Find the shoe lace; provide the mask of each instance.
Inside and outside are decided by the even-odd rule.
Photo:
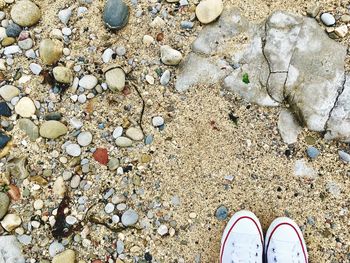
[[[258,263],[259,256],[261,259],[261,242],[256,236],[244,235],[245,236],[236,235],[236,237],[231,244],[233,248],[232,251],[231,259],[231,263]]]
[[[302,253],[299,248],[297,244],[290,244],[289,242],[277,241],[273,241],[271,245],[272,260],[274,260],[270,263],[276,263],[281,262],[281,263],[285,262],[298,263],[304,263],[304,259]]]

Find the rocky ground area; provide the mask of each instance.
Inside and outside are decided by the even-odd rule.
[[[0,117],[0,262],[179,262],[218,262],[221,234],[230,216],[239,209],[248,209],[256,213],[265,229],[276,216],[289,216],[296,221],[304,233],[311,262],[350,262],[349,214],[350,163],[349,108],[350,86],[346,80],[349,70],[349,48],[350,4],[346,1],[267,1],[263,0],[222,2],[218,0],[186,1],[60,0],[56,1],[0,0]]]

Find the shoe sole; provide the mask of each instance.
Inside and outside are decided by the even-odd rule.
[[[220,254],[220,263],[223,263],[222,258],[227,239],[231,232],[233,228],[239,220],[244,219],[249,219],[253,221],[257,228],[259,232],[262,244],[262,249],[264,248],[263,243],[264,242],[263,237],[263,233],[259,219],[257,218],[255,214],[249,211],[243,210],[242,211],[236,212],[229,221],[226,227],[225,228],[223,236],[222,235]]]
[[[264,254],[265,262],[268,263],[267,259],[267,255],[266,252],[270,243],[271,238],[273,234],[276,230],[279,227],[283,225],[287,225],[293,228],[297,235],[300,243],[302,247],[302,250],[304,255],[305,263],[308,263],[308,255],[305,241],[303,237],[303,233],[301,231],[299,227],[292,219],[285,217],[281,217],[276,219],[271,223],[271,224],[267,231],[265,238],[265,244],[264,249],[265,247]]]

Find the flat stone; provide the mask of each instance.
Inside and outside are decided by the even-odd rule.
[[[103,14],[103,18],[105,25],[109,28],[113,30],[118,30],[124,27],[128,23],[129,15],[129,7],[121,0],[107,0],[107,1],[104,8]]]
[[[108,70],[105,74],[106,82],[107,84],[109,89],[113,91],[121,91],[124,89],[125,85],[125,72],[120,68],[113,68],[115,69]]]
[[[34,115],[36,110],[36,108],[33,101],[28,97],[22,97],[18,102],[15,107],[15,112],[22,117],[27,118],[28,118]]]
[[[12,85],[5,85],[0,88],[0,96],[6,101],[11,101],[12,99],[13,98],[19,95],[19,89],[16,87]]]
[[[28,50],[32,48],[33,46],[33,40],[30,38],[25,39],[20,41],[18,41],[18,46],[23,50]]]
[[[92,75],[84,75],[79,81],[79,86],[84,88],[85,89],[91,90],[92,89],[97,85],[98,81],[96,77]]]
[[[139,217],[136,211],[132,209],[130,209],[126,211],[122,214],[121,220],[123,225],[126,226],[131,226],[136,224],[138,220]]]
[[[42,68],[39,64],[35,63],[31,63],[29,66],[29,67],[33,74],[38,75],[41,73],[42,69]]]
[[[196,10],[196,15],[199,21],[204,24],[208,24],[208,23],[212,22],[220,16],[223,10],[223,2],[220,0],[203,0],[197,5]]]
[[[74,263],[76,255],[75,256],[75,251],[70,249],[68,249],[53,257],[52,262],[53,263]]]
[[[117,158],[111,158],[108,163],[108,169],[112,171],[115,171],[119,166],[119,159]]]
[[[23,1],[18,1],[12,8],[10,13],[11,15],[12,20],[19,25],[24,27],[28,27],[33,25],[37,23],[40,20],[41,16],[41,12],[38,6],[32,2],[27,0],[21,0]]]
[[[54,120],[50,120],[43,123],[40,128],[39,132],[42,137],[51,139],[55,139],[61,136],[66,134],[68,130],[66,126],[60,122]]]
[[[335,20],[334,16],[332,14],[328,13],[323,13],[320,17],[322,22],[327,26],[331,26],[335,24],[336,21]]]
[[[307,153],[308,157],[312,159],[316,159],[317,157],[320,153],[318,149],[312,146],[309,146],[307,149]]]
[[[63,244],[57,241],[55,241],[51,243],[49,247],[49,254],[52,258],[53,257],[60,253],[64,251],[64,246],[62,245]]]
[[[81,149],[79,145],[77,144],[69,144],[65,149],[67,154],[74,157],[82,155],[81,154]]]
[[[168,228],[167,226],[163,224],[164,225],[160,225],[157,230],[157,233],[161,236],[163,236],[167,234],[168,232]]]
[[[160,79],[160,83],[163,87],[164,86],[168,85],[169,81],[170,81],[171,73],[169,70],[165,70],[167,71],[164,71]]]
[[[69,84],[72,83],[73,79],[73,75],[72,70],[66,67],[60,66],[58,66],[53,69],[53,73],[55,80],[61,83]]]
[[[19,129],[20,129],[28,136],[31,141],[35,141],[39,136],[39,130],[37,126],[29,119],[23,119],[25,118],[21,119],[18,122]]]
[[[139,141],[143,140],[144,136],[142,130],[138,128],[132,127],[131,127],[126,130],[126,136],[135,141]]]
[[[309,178],[314,179],[317,175],[316,171],[310,166],[308,166],[306,161],[302,159],[301,160],[297,160],[295,163],[294,170],[294,174],[295,176]]]
[[[10,201],[10,199],[6,193],[2,192],[0,192],[0,220],[6,215],[9,207]]]
[[[82,132],[78,135],[77,140],[77,141],[79,145],[85,147],[83,146],[88,146],[92,141],[92,134],[89,132]]]
[[[43,63],[49,65],[56,64],[54,63],[58,62],[62,55],[63,49],[63,43],[56,39],[44,39],[40,42],[39,51],[40,57]]]
[[[336,35],[342,38],[343,38],[347,35],[348,31],[348,29],[347,25],[342,25],[340,26],[335,28],[334,33],[335,31]]]
[[[16,236],[12,235],[9,235],[5,236],[0,236],[0,258],[2,263],[25,263],[25,259],[22,253],[22,250],[20,245],[17,240]]]
[[[122,136],[123,130],[124,129],[120,126],[119,126],[115,128],[112,135],[115,139],[121,136]]]
[[[130,139],[126,137],[121,136],[119,137],[115,140],[117,146],[122,147],[130,147],[132,144],[132,140],[130,140]]]
[[[163,45],[160,49],[161,53],[161,60],[164,64],[169,65],[177,65],[181,62],[182,58],[182,54],[178,51],[174,49],[167,45]]]
[[[312,5],[307,8],[307,12],[308,16],[309,16],[313,18],[314,18],[319,14],[320,10],[320,6],[316,4]]]
[[[219,220],[226,220],[226,219],[228,216],[228,210],[225,206],[222,206],[218,207],[215,213],[216,218]]]
[[[20,217],[16,214],[7,214],[2,220],[1,222],[1,226],[8,232],[10,232],[15,229],[19,226],[21,225],[22,221]]]

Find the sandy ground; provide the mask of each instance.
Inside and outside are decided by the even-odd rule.
[[[57,97],[56,109],[63,114],[65,122],[74,116],[84,119],[85,127],[94,132],[94,145],[109,147],[112,156],[127,156],[131,160],[138,160],[143,152],[152,155],[152,161],[140,168],[142,180],[141,186],[146,192],[135,204],[146,212],[146,207],[156,200],[163,205],[158,214],[166,214],[176,221],[176,236],[159,237],[154,230],[152,234],[139,230],[127,230],[122,233],[126,236],[125,249],[129,255],[143,255],[143,251],[149,250],[156,262],[181,262],[180,257],[187,262],[218,262],[221,234],[226,222],[215,219],[215,210],[221,205],[225,205],[231,214],[241,209],[249,209],[259,217],[265,231],[274,218],[287,215],[294,219],[303,229],[310,256],[310,262],[350,262],[350,239],[349,235],[350,219],[347,210],[350,204],[349,193],[350,186],[349,167],[340,161],[337,153],[339,149],[349,150],[349,145],[333,142],[325,142],[320,134],[303,131],[290,156],[286,155],[287,146],[282,142],[277,129],[278,108],[264,108],[248,104],[233,95],[221,92],[219,86],[205,87],[196,87],[183,94],[175,92],[172,85],[168,88],[146,84],[138,85],[147,106],[143,117],[143,127],[146,133],[154,133],[155,139],[151,147],[137,147],[127,150],[118,151],[111,146],[111,142],[103,139],[97,127],[98,123],[105,122],[107,131],[112,132],[114,127],[127,119],[138,122],[141,102],[134,89],[126,96],[107,93],[97,96],[92,104],[93,114],[87,114],[86,105],[70,106],[69,90],[59,103]],[[80,19],[73,18],[73,26],[76,30],[71,42],[72,57],[85,56],[86,71],[98,74],[102,67],[101,54],[106,47],[124,46],[127,50],[126,58],[115,61],[127,69],[127,59],[135,58],[140,66],[134,71],[129,73],[128,78],[139,78],[147,73],[155,75],[154,70],[159,67],[159,43],[147,49],[141,45],[143,34],[157,35],[160,29],[150,29],[151,16],[147,15],[137,19],[133,8],[128,26],[120,32],[113,34],[104,29],[101,19],[103,0],[96,0],[91,4],[87,15]],[[63,171],[62,165],[51,157],[53,150],[58,149],[64,140],[49,144],[40,141],[36,144],[20,145],[24,136],[16,130],[14,154],[29,154],[30,167],[36,172],[54,166],[53,179]],[[237,5],[250,20],[262,21],[274,10],[285,10],[303,14],[311,1],[273,1],[225,1],[225,5]],[[189,19],[195,5],[191,3],[189,9],[175,14],[173,25],[163,29],[165,37],[163,43],[178,49],[185,55],[189,52],[190,45],[201,27],[196,20],[194,30],[190,32],[179,30],[180,21]],[[89,261],[95,258],[104,258],[111,244],[100,240],[104,235],[116,240],[117,235],[100,226],[94,226],[91,233],[92,247],[70,246],[78,252],[78,259]],[[45,11],[38,27],[43,29],[42,36],[48,35],[58,22],[57,14],[60,9],[71,5],[78,6],[76,1],[61,0],[55,1],[41,0],[35,2]],[[116,178],[106,169],[94,162],[94,173],[87,178],[95,183],[89,193],[102,192],[106,186],[133,192],[136,188],[123,186],[122,178]],[[317,178],[313,180],[293,176],[295,160],[303,159],[318,172]],[[345,12],[348,1],[318,1],[322,9],[341,14]],[[309,161],[306,156],[306,136],[312,136],[317,139],[315,145],[322,154],[314,161]],[[11,209],[18,212],[24,207],[23,218],[30,218],[31,201],[39,197],[46,198],[50,190],[35,194],[26,203],[14,205]],[[38,77],[31,81],[33,99],[46,100],[47,90]],[[37,259],[47,258],[47,245],[34,244],[25,253]],[[160,114],[166,119],[166,128],[159,132],[151,126],[151,117]],[[333,181],[341,188],[341,193],[336,197],[326,191],[326,184]],[[174,195],[180,196],[180,206],[169,205]],[[153,1],[141,1],[138,8],[146,10]],[[237,126],[228,118],[231,112],[239,118]],[[124,112],[124,105],[133,105],[131,111]],[[48,197],[51,204],[58,204],[59,200]],[[44,227],[40,235],[48,235],[49,229]],[[129,252],[136,244],[141,251]],[[225,180],[227,174],[234,177],[232,182]],[[17,60],[25,69],[28,62]],[[94,52],[87,51],[89,46],[97,47]],[[314,224],[307,223],[309,216],[315,220]],[[190,219],[190,212],[196,212],[196,218]],[[42,239],[44,244],[47,239],[52,240],[50,236]],[[131,172],[127,177],[132,178],[135,174]],[[167,3],[169,11],[174,7]],[[344,45],[349,39],[343,39]]]

